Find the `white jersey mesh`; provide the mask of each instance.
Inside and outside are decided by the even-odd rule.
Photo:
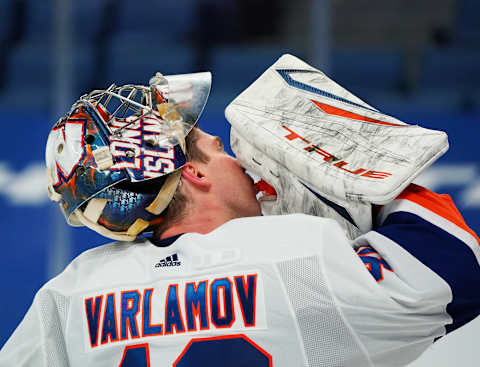
[[[46,354],[45,357],[47,366],[58,367],[63,367],[70,366],[67,353],[63,331],[66,326],[66,320],[68,313],[69,300],[65,297],[53,292],[40,292],[37,294],[38,300],[38,307],[39,317],[41,321],[42,329],[41,333],[44,333],[45,347]]]
[[[366,357],[359,357],[365,355],[343,320],[329,291],[318,257],[308,257],[278,263],[277,266],[284,283],[298,323],[307,357],[310,367],[342,367],[353,366],[358,367],[370,365]]]
[[[453,320],[444,310],[453,297],[449,285],[435,273],[390,239],[372,231],[361,238],[396,270],[383,271],[383,281],[377,282],[356,253],[340,228],[330,220],[302,215],[244,218],[231,221],[209,234],[185,234],[167,248],[157,247],[145,240],[132,244],[117,243],[90,250],[73,261],[63,273],[41,288],[25,318],[0,353],[0,366],[119,366],[127,346],[142,343],[149,343],[151,366],[172,366],[192,340],[197,338],[244,334],[265,355],[271,355],[274,367],[345,367],[402,366],[412,361],[439,336],[444,335],[444,326]],[[164,324],[167,291],[172,284],[178,285],[180,312],[185,314],[184,295],[185,284],[202,280],[212,284],[213,279],[230,278],[250,274],[258,274],[253,298],[255,325],[247,327],[238,289],[232,289],[233,302],[232,309],[237,316],[230,326],[218,328],[212,322],[207,330],[159,335],[144,335],[137,341],[127,336],[127,340],[116,340],[107,332],[107,343],[102,345],[101,332],[107,310],[105,294],[114,294],[116,318],[121,315],[122,292],[137,289],[140,295],[147,289],[155,289],[155,295],[150,298],[152,312],[145,313],[146,305],[139,300],[138,331],[142,328],[143,315],[149,313],[155,323]],[[85,299],[103,297],[94,323],[97,327],[97,345],[93,347]],[[156,263],[176,253],[182,266],[158,268]],[[206,317],[211,317],[212,301],[206,289]],[[115,325],[122,325],[118,318]]]

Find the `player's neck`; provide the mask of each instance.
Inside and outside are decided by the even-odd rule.
[[[230,220],[239,217],[226,210],[218,210],[214,211],[200,212],[194,213],[190,213],[180,221],[171,225],[160,235],[160,239],[166,238],[183,233],[197,233],[204,234],[209,233]]]

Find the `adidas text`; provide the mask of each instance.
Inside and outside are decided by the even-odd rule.
[[[170,256],[165,257],[167,258],[162,259],[157,263],[155,265],[156,268],[161,267],[166,267],[179,266],[181,265],[181,261],[178,260],[178,255],[176,254],[174,254]]]

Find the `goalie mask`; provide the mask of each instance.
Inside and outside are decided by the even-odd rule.
[[[211,74],[202,73],[166,76],[159,74],[152,78],[148,87],[139,85],[111,86],[105,90],[96,90],[81,97],[72,107],[70,111],[53,126],[48,138],[46,150],[46,159],[49,197],[58,203],[69,224],[75,226],[85,225],[103,235],[116,240],[134,240],[138,234],[148,228],[168,205],[180,181],[180,168],[186,163],[185,138],[196,123],[207,101],[211,83]]]

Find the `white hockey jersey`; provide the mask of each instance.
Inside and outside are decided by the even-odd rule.
[[[399,198],[380,211],[378,228],[352,242],[347,240],[339,226],[332,220],[298,214],[294,215],[235,219],[205,235],[190,233],[154,243],[146,239],[131,243],[113,243],[87,251],[74,260],[62,273],[41,288],[23,321],[0,352],[0,366],[88,366],[92,367],[201,366],[231,367],[356,366],[402,366],[413,360],[438,338],[476,317],[480,309],[480,298],[477,286],[480,279],[479,263],[480,251],[478,237],[468,228],[448,197],[435,194],[416,186],[411,186]]]

